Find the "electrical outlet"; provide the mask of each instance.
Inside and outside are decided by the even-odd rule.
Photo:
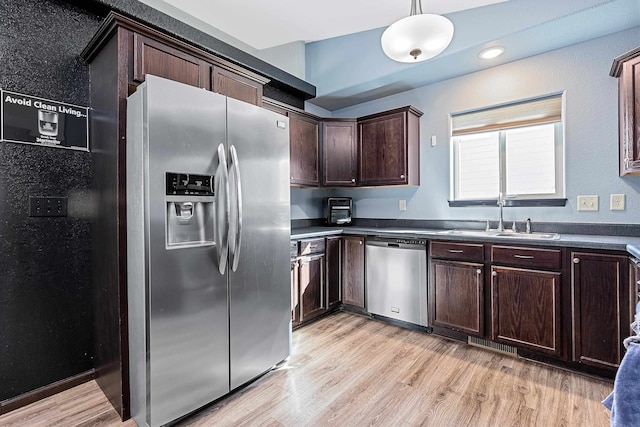
[[[407,208],[406,201],[407,200],[401,199],[399,201],[399,210],[402,211],[406,211]]]
[[[30,196],[29,201],[29,217],[67,217],[68,197],[48,197]]]
[[[598,208],[599,202],[599,196],[595,195],[582,195],[578,197],[578,211],[598,211],[599,207]]]
[[[611,194],[610,197],[610,210],[624,210],[625,208],[625,195],[623,194]]]

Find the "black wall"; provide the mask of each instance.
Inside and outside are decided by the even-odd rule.
[[[0,142],[0,402],[94,368],[95,345],[100,343],[94,329],[94,294],[91,271],[92,153],[37,146]],[[89,106],[90,68],[79,59],[80,54],[97,30],[106,14],[112,9],[138,19],[273,79],[265,88],[265,96],[302,108],[304,100],[316,95],[314,86],[136,1],[100,0],[0,0],[0,88],[11,91],[82,106]],[[68,216],[61,218],[28,217],[29,196],[68,196]]]
[[[0,142],[0,401],[4,400],[86,371],[93,368],[94,340],[91,268],[90,209],[91,153],[46,147]],[[77,58],[99,26],[101,19],[66,3],[56,0],[1,0],[0,12],[0,85],[3,89],[83,106],[89,106],[89,69]],[[69,216],[61,218],[40,218],[27,216],[29,195],[69,197]]]

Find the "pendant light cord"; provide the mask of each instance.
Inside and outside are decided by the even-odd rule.
[[[410,16],[412,16],[418,14],[422,14],[421,0],[412,0],[411,5]]]

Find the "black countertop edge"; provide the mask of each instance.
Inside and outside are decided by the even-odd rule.
[[[370,227],[310,227],[306,228],[291,229],[291,239],[295,240],[324,237],[334,235],[359,235],[368,237],[377,236],[390,238],[413,239],[422,239],[432,241],[461,241],[508,245],[517,245],[582,249],[611,250],[609,251],[627,252],[629,247],[640,247],[640,237],[594,235],[572,234],[561,234],[559,239],[532,239],[514,236],[506,237],[471,235],[454,235],[442,233],[443,229],[404,228],[388,227],[384,228]]]
[[[311,84],[276,67],[252,55],[222,41],[181,21],[140,2],[125,2],[118,0],[62,0],[102,17],[106,17],[109,12],[113,11],[139,21],[144,24],[191,44],[222,58],[273,80],[268,85],[296,94],[306,100],[316,97],[316,87]]]
[[[640,224],[583,223],[543,222],[538,222],[533,219],[532,224],[532,232],[568,234],[614,236],[640,237]],[[392,227],[447,230],[454,229],[467,229],[484,230],[486,226],[486,220],[435,220],[393,219],[378,219],[356,218],[351,226],[358,227],[373,227],[377,228]],[[309,225],[301,226],[322,226],[322,219],[303,221],[309,221]],[[517,221],[517,229],[522,232],[525,228],[524,218]],[[490,228],[495,229],[497,225],[497,220],[490,220]],[[511,228],[513,220],[505,220],[505,228]],[[293,221],[292,228],[297,228]]]

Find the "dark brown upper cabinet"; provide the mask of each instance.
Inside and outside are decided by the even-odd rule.
[[[614,59],[610,74],[612,76],[618,78],[619,96],[619,176],[640,175],[640,47],[639,47]]]
[[[356,186],[357,182],[357,154],[356,119],[324,119],[321,124],[323,159],[322,186]]]
[[[319,163],[319,120],[313,116],[300,113],[289,112],[290,142],[290,184],[297,186],[320,186]]]
[[[260,83],[236,73],[218,66],[213,65],[211,73],[211,86],[213,91],[229,97],[243,101],[255,105],[262,106],[262,101],[263,85]]]
[[[359,178],[360,185],[365,186],[396,185],[419,185],[420,150],[419,119],[423,113],[411,106],[397,109],[359,118],[358,122]]]
[[[194,56],[160,41],[142,35],[134,32],[133,37],[134,42],[133,75],[134,82],[143,83],[147,74],[158,76],[190,85],[207,89],[211,88],[208,76],[210,65],[204,61]]]
[[[133,75],[129,85],[134,87],[145,80],[146,74],[150,74],[213,91],[232,98],[256,105],[261,106],[262,102],[263,87],[269,80],[252,72],[206,53],[187,44],[157,32],[151,32],[145,27],[133,28]]]

